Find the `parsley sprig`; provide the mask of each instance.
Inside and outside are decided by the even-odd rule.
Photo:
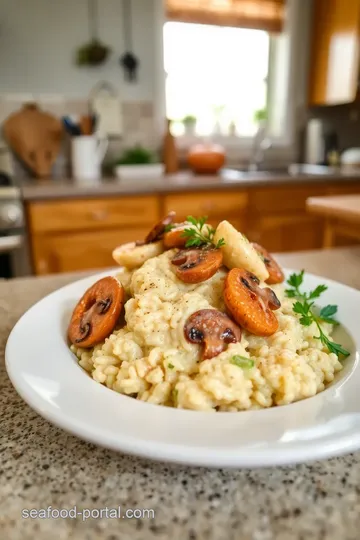
[[[194,226],[190,228],[190,227],[184,229],[182,236],[187,238],[186,242],[185,247],[199,247],[205,245],[212,245],[218,248],[226,244],[223,238],[222,238],[215,244],[213,240],[216,230],[212,227],[208,226],[204,227],[209,216],[205,216],[198,218],[198,219],[192,216],[187,216],[186,220]]]
[[[293,311],[301,316],[300,323],[305,326],[309,326],[315,322],[319,332],[319,336],[313,336],[320,340],[323,345],[327,348],[329,352],[334,353],[338,356],[342,355],[347,357],[350,353],[339,344],[330,340],[323,331],[320,325],[323,321],[335,325],[339,322],[333,317],[337,312],[337,305],[328,305],[322,308],[318,314],[314,312],[313,307],[315,299],[319,298],[322,293],[327,290],[327,285],[319,285],[312,291],[308,293],[301,292],[300,288],[303,282],[304,269],[299,274],[293,273],[286,282],[291,287],[285,290],[286,295],[290,298],[295,298],[299,299],[293,304]]]

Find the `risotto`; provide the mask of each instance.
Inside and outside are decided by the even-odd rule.
[[[260,287],[271,287],[282,306],[272,312],[276,318],[276,331],[268,336],[255,335],[242,327],[241,339],[230,342],[218,354],[206,359],[202,356],[202,345],[188,340],[183,330],[191,315],[202,310],[217,310],[223,313],[229,312],[224,300],[224,286],[232,262],[227,263],[225,250],[223,263],[213,275],[202,282],[190,283],[180,279],[173,262],[178,250],[170,249],[141,262],[121,269],[116,277],[124,289],[123,313],[110,335],[92,347],[82,348],[73,343],[70,348],[76,355],[80,365],[96,381],[119,393],[153,404],[202,411],[240,411],[288,404],[312,396],[322,391],[342,367],[337,355],[329,352],[319,339],[315,338],[318,329],[314,322],[307,327],[300,323],[300,316],[293,312],[294,299],[285,297],[283,284],[266,285],[260,276]],[[323,322],[320,327],[326,336],[330,336],[333,328],[332,324]],[[234,362],[234,358],[241,358],[243,363]]]

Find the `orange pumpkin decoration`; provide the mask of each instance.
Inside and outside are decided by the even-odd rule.
[[[189,151],[187,159],[189,165],[194,172],[198,174],[216,174],[223,166],[225,162],[225,149],[219,145],[211,143],[195,144]]]

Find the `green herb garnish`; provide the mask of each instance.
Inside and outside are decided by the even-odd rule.
[[[186,220],[194,226],[194,227],[184,229],[182,236],[187,238],[186,242],[185,247],[199,247],[205,245],[212,245],[218,248],[225,245],[224,239],[222,237],[215,245],[213,241],[215,233],[215,228],[208,226],[204,229],[205,224],[209,216],[204,216],[198,219],[192,216],[188,216]]]
[[[339,344],[332,341],[325,335],[320,326],[321,322],[326,322],[332,324],[338,324],[338,321],[332,317],[337,313],[337,305],[328,305],[322,308],[318,315],[312,310],[314,303],[312,300],[319,298],[322,293],[327,290],[327,285],[320,285],[312,291],[308,293],[301,292],[300,288],[303,282],[304,270],[297,274],[292,274],[286,282],[292,288],[286,289],[285,293],[290,298],[296,298],[300,299],[293,304],[293,311],[301,316],[300,323],[305,326],[309,326],[315,322],[319,332],[319,336],[313,336],[320,340],[323,345],[327,348],[330,353],[335,353],[338,357],[342,355],[347,357],[350,353]]]
[[[169,369],[174,369],[175,366],[173,364],[169,363],[168,366]]]
[[[177,227],[173,224],[167,224],[166,226],[165,224],[164,231],[165,232],[169,232],[175,228]]]
[[[303,270],[298,274],[291,274],[287,282],[291,287],[291,289],[286,289],[285,292],[288,297],[292,298],[296,297],[301,298],[304,300],[310,300],[318,298],[321,294],[327,290],[327,285],[320,285],[308,294],[306,293],[302,293],[299,289],[303,282],[304,270]]]
[[[242,355],[235,355],[230,359],[230,363],[235,365],[243,369],[249,369],[253,368],[255,364],[253,360],[249,358],[241,356]]]

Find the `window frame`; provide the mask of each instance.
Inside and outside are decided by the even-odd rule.
[[[284,38],[287,42],[287,59],[288,65],[286,83],[287,108],[285,115],[284,129],[281,136],[269,136],[271,147],[266,154],[266,160],[275,161],[293,159],[296,155],[296,135],[299,127],[305,123],[307,104],[307,76],[309,60],[310,17],[312,12],[311,0],[288,0],[287,13],[283,32]],[[184,135],[176,137],[176,143],[181,155],[186,153],[189,147],[204,140],[210,140],[214,143],[222,145],[226,150],[229,161],[242,161],[249,158],[253,144],[253,137],[248,137],[214,134],[207,136],[193,135],[195,136]],[[161,114],[162,120],[166,117],[166,107],[164,57],[163,26],[166,21],[162,0],[154,0],[157,5],[156,14],[157,44],[161,43],[161,69],[161,78],[157,80],[157,85],[156,114]],[[267,100],[271,99],[275,81],[271,79],[275,69],[270,67],[269,72],[268,91]],[[275,38],[271,36],[269,54],[271,64],[276,61]],[[162,122],[158,116],[158,122]]]

